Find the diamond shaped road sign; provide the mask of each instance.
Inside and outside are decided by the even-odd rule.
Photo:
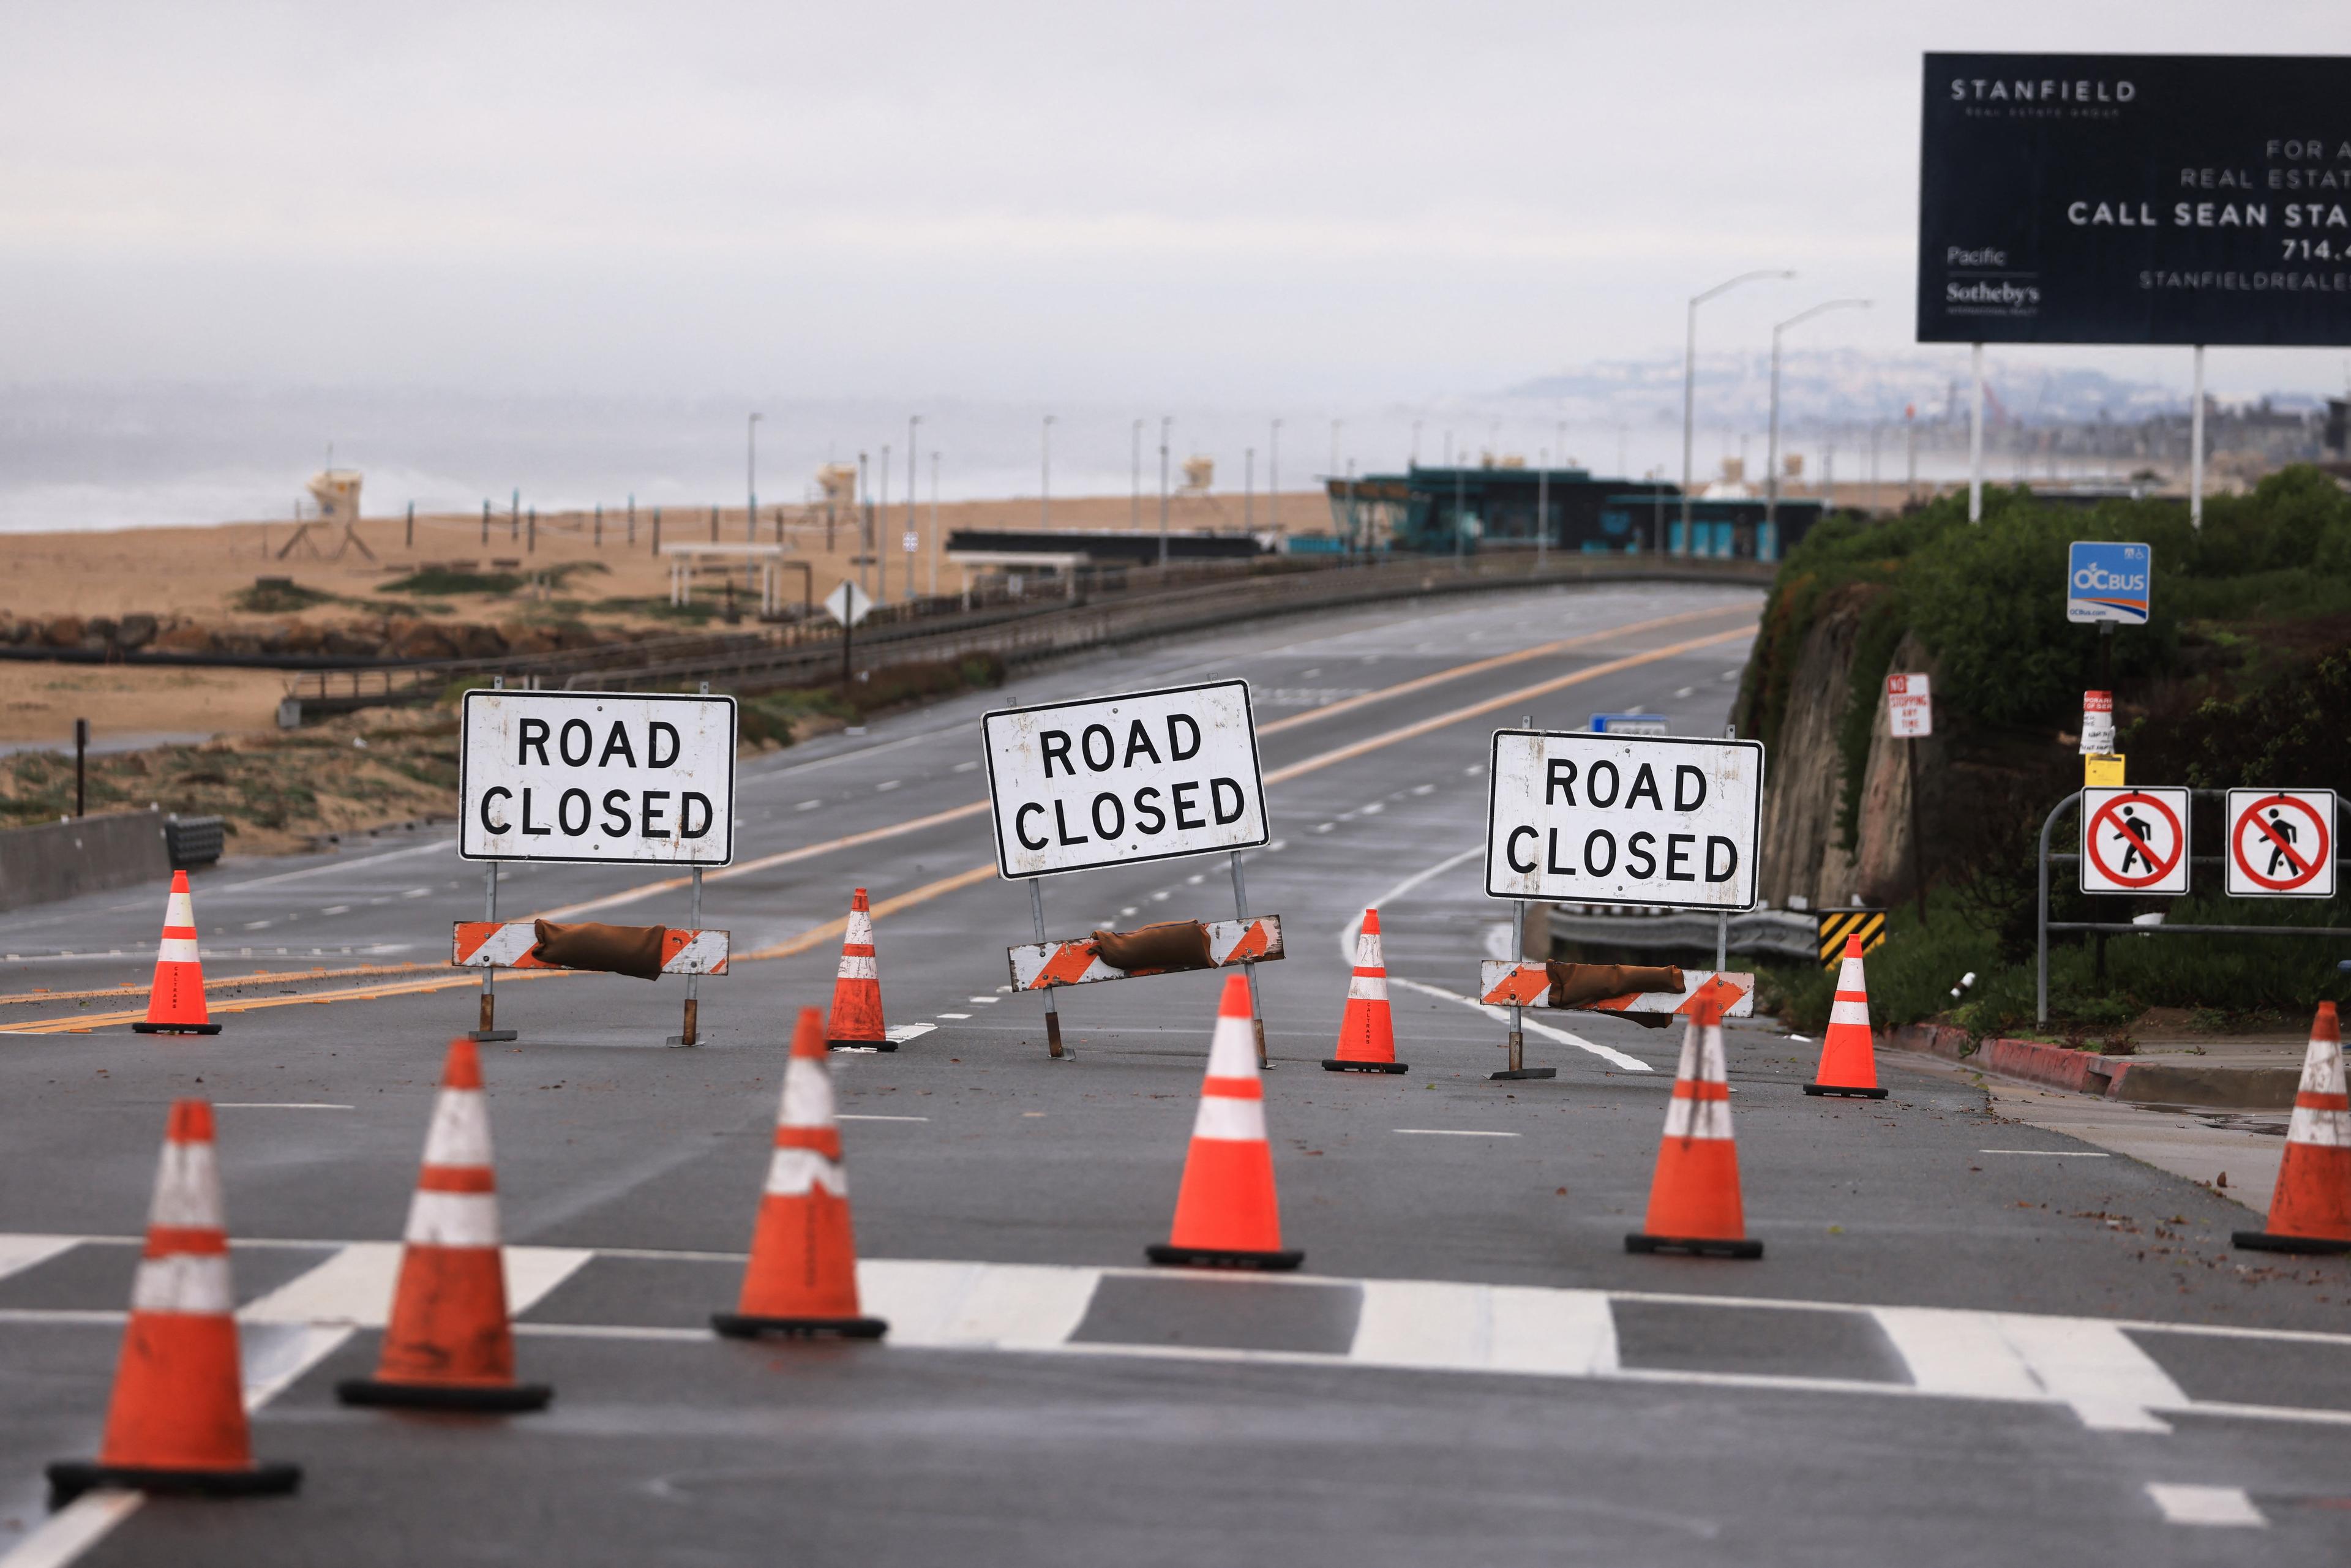
[[[845,626],[855,627],[873,608],[873,601],[852,580],[844,579],[834,591],[822,601],[823,606],[835,620]]]

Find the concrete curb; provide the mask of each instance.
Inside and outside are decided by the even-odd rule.
[[[2300,1082],[2300,1066],[2253,1066],[2195,1065],[2111,1056],[2057,1045],[2003,1037],[1971,1043],[1966,1030],[1921,1023],[1878,1032],[1882,1047],[1966,1061],[1970,1068],[2004,1078],[2072,1092],[2134,1103],[2184,1104],[2235,1109],[2291,1109]]]

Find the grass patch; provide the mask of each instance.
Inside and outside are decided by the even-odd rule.
[[[381,591],[416,595],[444,596],[465,594],[504,596],[512,594],[521,585],[522,578],[508,572],[486,573],[435,568],[423,570],[383,585]]]
[[[238,591],[231,596],[232,607],[249,613],[272,614],[293,612],[336,601],[339,596],[329,592],[305,587],[288,579],[257,580],[253,586]]]

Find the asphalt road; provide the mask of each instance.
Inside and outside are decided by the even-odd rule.
[[[111,895],[0,917],[8,999],[0,1006],[0,1552],[40,1524],[39,1467],[95,1448],[166,1102],[193,1092],[216,1101],[258,1448],[308,1467],[298,1500],[85,1514],[89,1544],[42,1563],[1196,1563],[1277,1554],[1302,1563],[2339,1563],[2351,1554],[2349,1265],[2231,1254],[2226,1233],[2251,1217],[2202,1188],[2064,1137],[1995,1119],[1977,1089],[1892,1068],[1885,1103],[1806,1100],[1815,1049],[1762,1020],[1730,1030],[1734,1111],[1756,1263],[1633,1256],[1677,1037],[1584,1014],[1540,1014],[1528,1051],[1556,1080],[1495,1083],[1502,1029],[1468,998],[1508,919],[1478,888],[1486,732],[1501,723],[1579,727],[1593,711],[1654,710],[1697,734],[1723,723],[1758,596],[1661,584],[1353,611],[1094,659],[744,764],[737,867],[707,881],[704,918],[749,956],[703,987],[704,1046],[674,1051],[680,984],[575,976],[500,980],[498,1019],[521,1040],[485,1051],[525,1375],[558,1386],[550,1413],[490,1424],[342,1410],[330,1386],[371,1365],[381,1305],[362,1284],[401,1230],[443,1046],[474,1019],[472,983],[442,968],[450,920],[479,917],[483,875],[443,841],[207,873],[194,895],[209,974],[266,977],[215,995],[222,1036],[162,1041],[130,1034],[162,897]],[[1276,841],[1246,861],[1251,911],[1283,916],[1289,956],[1260,970],[1272,1061],[1267,1100],[1295,1280],[1176,1277],[1140,1267],[1171,1213],[1219,979],[1176,975],[1060,992],[1072,1059],[1049,1061],[1035,999],[1006,994],[1005,947],[1032,939],[1027,893],[992,876],[975,720],[985,707],[1235,674],[1253,682]],[[883,1345],[756,1347],[712,1341],[706,1313],[731,1304],[757,1198],[791,1014],[827,1000],[849,890],[871,889],[894,1055],[835,1056],[870,1308],[893,1322]],[[1049,883],[1052,934],[1233,910],[1222,860],[1146,863]],[[1346,986],[1348,923],[1380,905],[1405,1076],[1326,1075]],[[685,922],[684,891],[656,873],[515,867],[501,881],[501,911]]]

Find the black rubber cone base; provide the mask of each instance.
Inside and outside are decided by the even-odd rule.
[[[465,1038],[475,1043],[498,1043],[510,1042],[518,1040],[518,1031],[510,1030],[479,1030],[468,1032]]]
[[[59,1510],[90,1490],[104,1488],[129,1490],[162,1495],[234,1497],[286,1495],[298,1490],[302,1473],[299,1465],[271,1461],[236,1469],[182,1469],[112,1465],[91,1461],[59,1461],[47,1467],[50,1508]]]
[[[889,1040],[846,1040],[828,1039],[828,1050],[883,1052],[895,1052],[898,1049],[898,1042]]]
[[[1303,1250],[1262,1251],[1186,1248],[1154,1243],[1146,1248],[1146,1257],[1154,1265],[1266,1271],[1281,1271],[1297,1269],[1302,1263]]]
[[[1322,1065],[1326,1071],[1348,1071],[1375,1074],[1402,1074],[1408,1071],[1408,1064],[1397,1061],[1356,1061],[1334,1058],[1322,1060]]]
[[[1557,1069],[1545,1067],[1499,1071],[1489,1074],[1489,1080],[1506,1081],[1546,1080],[1555,1078]]]
[[[1625,1236],[1625,1247],[1628,1253],[1649,1254],[1667,1252],[1731,1259],[1753,1260],[1763,1257],[1764,1246],[1761,1240],[1749,1239],[1729,1239],[1676,1238],[1636,1233]]]
[[[1882,1087],[1853,1087],[1809,1082],[1802,1086],[1804,1093],[1810,1096],[1830,1096],[1876,1099],[1887,1098],[1890,1091]]]
[[[713,1331],[723,1336],[743,1339],[775,1337],[878,1340],[887,1333],[887,1321],[872,1318],[822,1318],[775,1317],[721,1312],[711,1314]]]
[[[350,1379],[337,1384],[336,1396],[344,1404],[362,1406],[490,1414],[528,1413],[545,1408],[552,1398],[552,1388],[544,1385],[430,1385],[369,1379]]]
[[[2241,1249],[2305,1255],[2338,1255],[2351,1252],[2351,1240],[2284,1235],[2256,1231],[2237,1231],[2232,1233],[2232,1245]]]
[[[144,1034],[178,1034],[215,1035],[222,1032],[223,1026],[215,1023],[192,1025],[155,1024],[139,1020],[130,1025],[133,1031]]]

